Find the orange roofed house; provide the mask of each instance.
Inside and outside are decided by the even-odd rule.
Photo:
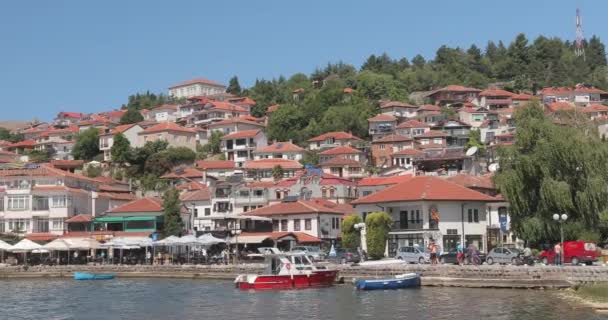
[[[501,201],[495,197],[475,191],[455,183],[436,177],[418,176],[358,199],[351,203],[355,206],[355,210],[364,220],[370,212],[384,211],[390,215],[394,222],[389,235],[389,255],[394,256],[399,247],[416,245],[425,248],[432,239],[445,251],[456,248],[458,242],[464,240],[466,245],[473,244],[477,246],[480,251],[486,251],[487,245],[487,229],[489,225],[487,211],[488,204]]]
[[[162,122],[146,129],[138,133],[142,144],[152,141],[159,140],[164,140],[168,142],[171,147],[186,147],[192,150],[196,150],[196,139],[197,131],[191,128],[182,127],[172,122]]]
[[[305,150],[302,148],[292,143],[292,141],[280,142],[275,141],[275,142],[267,146],[259,147],[254,151],[254,155],[256,160],[263,159],[283,159],[299,161],[302,160]]]
[[[435,105],[444,106],[448,106],[461,105],[467,102],[469,102],[478,97],[479,94],[482,90],[462,86],[458,85],[450,85],[445,87],[434,90],[427,94],[427,96]]]
[[[222,136],[220,149],[222,153],[224,153],[226,160],[233,161],[237,168],[242,168],[245,162],[254,159],[253,151],[259,147],[263,147],[267,145],[267,139],[263,130],[259,129],[252,130],[244,130],[235,132]]]
[[[137,124],[129,124],[125,125],[121,125],[114,128],[105,130],[105,132],[99,134],[99,148],[104,154],[104,161],[108,162],[112,160],[111,153],[111,149],[113,145],[115,136],[120,133],[124,135],[129,142],[131,147],[140,147],[143,145],[139,135],[144,129]]]
[[[206,96],[218,94],[225,93],[226,87],[224,84],[214,81],[202,78],[196,78],[179,83],[169,87],[169,95],[178,98],[188,98],[194,96]]]
[[[364,175],[364,168],[367,162],[364,152],[349,146],[339,146],[319,153],[319,165],[325,173],[331,174],[340,177],[349,179],[354,178],[362,178]]]
[[[307,140],[309,141],[309,150],[318,150],[323,149],[334,148],[340,146],[350,146],[356,144],[363,140],[355,136],[350,133],[344,132],[329,132]]]

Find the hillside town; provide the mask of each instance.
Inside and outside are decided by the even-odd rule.
[[[524,239],[518,239],[509,229],[509,205],[492,180],[498,166],[496,149],[513,144],[516,130],[513,113],[533,100],[542,103],[546,114],[557,116],[561,110],[574,110],[594,121],[601,135],[606,135],[608,120],[608,92],[584,85],[567,88],[546,87],[533,94],[515,93],[496,88],[475,88],[452,85],[426,92],[412,93],[410,102],[378,100],[376,115],[368,119],[369,138],[358,137],[349,132],[325,132],[298,145],[292,141],[277,141],[267,138],[266,127],[280,105],[268,106],[265,116],[255,117],[250,113],[257,101],[227,93],[225,84],[205,79],[193,79],[169,87],[169,96],[180,99],[180,103],[162,105],[139,111],[143,120],[129,124],[120,124],[126,109],[89,114],[73,110],[60,112],[49,122],[37,121],[12,133],[23,136],[18,142],[0,141],[1,169],[0,233],[10,233],[36,241],[49,241],[59,238],[94,238],[102,242],[117,237],[144,238],[163,234],[164,214],[163,193],[153,188],[146,190],[124,175],[115,172],[126,164],[116,164],[114,143],[119,135],[133,149],[165,140],[169,147],[182,147],[196,152],[219,136],[218,154],[210,153],[190,163],[173,166],[159,178],[166,186],[179,191],[180,213],[183,224],[182,235],[211,233],[222,238],[231,237],[244,246],[277,246],[286,250],[298,245],[339,246],[342,222],[346,216],[359,215],[364,222],[367,214],[380,211],[390,214],[393,222],[389,232],[387,254],[395,257],[398,248],[405,246],[426,247],[433,240],[445,251],[453,250],[462,241],[487,251],[499,245],[524,246]],[[73,151],[79,135],[93,127],[98,131],[98,160],[75,160]],[[32,158],[40,151],[49,156],[43,162]],[[345,98],[353,94],[353,89],[347,87],[340,89]],[[318,160],[314,163],[303,161],[312,155]],[[298,99],[303,90],[294,90],[294,99]]]

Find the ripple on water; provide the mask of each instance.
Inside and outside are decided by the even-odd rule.
[[[119,279],[111,281],[94,281],[48,280],[0,280],[0,313],[8,319],[50,319],[54,320],[75,319],[286,319],[294,320],[305,319],[372,319],[376,320],[395,319],[447,319],[451,320],[474,319],[508,320],[517,319],[599,319],[601,317],[584,308],[576,308],[558,299],[551,291],[444,288],[427,288],[393,291],[357,292],[349,285],[323,289],[280,291],[241,291],[234,289],[232,282],[164,279]]]

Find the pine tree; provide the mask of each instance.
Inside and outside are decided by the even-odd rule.
[[[233,76],[229,81],[229,85],[226,91],[226,92],[237,96],[241,95],[242,90],[237,76]]]
[[[163,232],[163,237],[174,236],[180,236],[184,228],[184,224],[181,217],[180,212],[181,206],[179,198],[179,191],[173,188],[166,191],[163,198],[164,222]]]
[[[111,148],[111,153],[112,161],[118,164],[123,164],[129,161],[130,145],[130,141],[121,133],[117,133],[113,138],[114,142]]]

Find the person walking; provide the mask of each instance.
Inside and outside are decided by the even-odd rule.
[[[555,256],[554,261],[555,265],[562,265],[562,248],[560,243],[559,242],[555,244],[554,249]]]
[[[430,256],[431,264],[437,264],[437,245],[436,245],[434,240],[431,240],[431,241],[428,247],[427,248],[430,253]]]
[[[463,265],[464,251],[464,247],[461,242],[458,242],[457,247],[457,260],[459,265],[461,266]]]

